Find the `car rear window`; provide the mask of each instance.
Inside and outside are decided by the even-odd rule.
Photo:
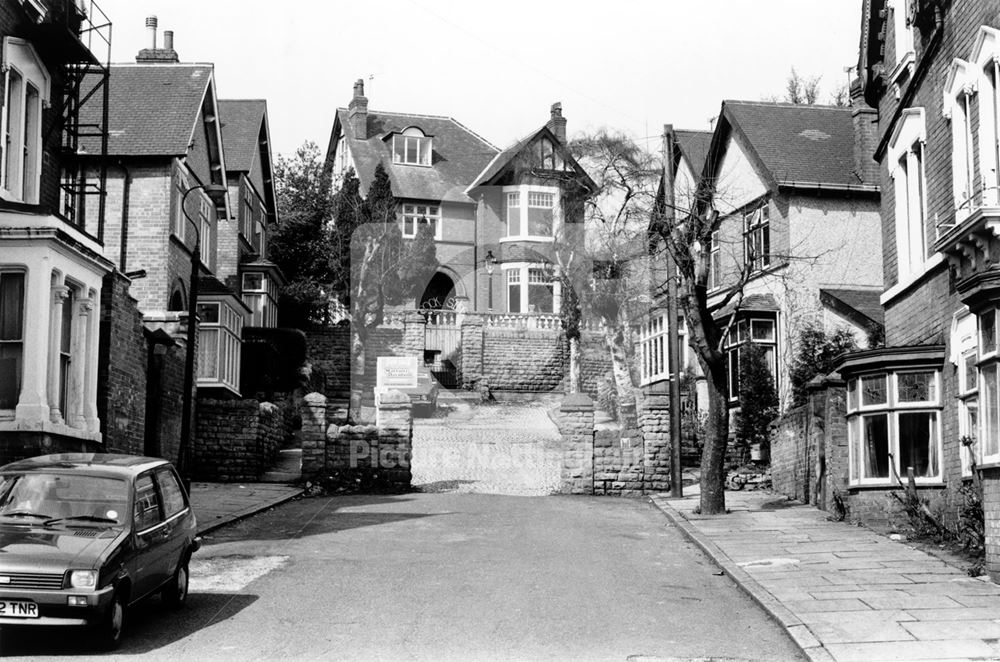
[[[127,510],[127,482],[121,479],[81,474],[63,474],[39,472],[0,475],[0,517],[12,513],[29,513],[56,518],[79,517],[91,517],[112,520],[117,523],[123,523]]]

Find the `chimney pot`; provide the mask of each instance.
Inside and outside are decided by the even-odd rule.
[[[352,127],[355,139],[365,140],[368,138],[367,131],[367,120],[368,100],[364,95],[364,83],[363,79],[359,79],[354,83],[353,96],[348,106],[348,120]]]
[[[561,102],[554,102],[550,109],[550,119],[547,123],[546,126],[553,134],[560,143],[566,144],[566,132],[567,120],[562,115],[562,107]]]
[[[149,38],[149,48],[156,49],[157,43],[157,36],[158,20],[155,15],[150,15],[145,20],[145,24]]]
[[[174,33],[171,29],[163,32],[163,46],[165,50],[174,50],[174,40],[173,42]]]

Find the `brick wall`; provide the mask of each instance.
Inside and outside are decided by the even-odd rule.
[[[116,271],[104,276],[101,294],[97,406],[102,428],[104,447],[109,452],[144,454],[148,350],[143,331],[142,316],[135,300],[129,295],[129,280]]]
[[[773,489],[779,493],[804,502],[808,499],[808,491],[812,473],[811,448],[809,442],[809,421],[811,414],[810,407],[805,405],[789,411],[778,421],[775,433],[771,441],[771,469]]]
[[[983,503],[986,546],[986,563],[988,572],[993,581],[1000,582],[1000,468],[983,469],[982,478]]]
[[[201,398],[197,400],[196,441],[191,450],[191,472],[195,480],[227,482],[255,481],[274,463],[279,446],[288,432],[284,416],[279,407],[271,403],[259,403],[255,400],[218,400]]]

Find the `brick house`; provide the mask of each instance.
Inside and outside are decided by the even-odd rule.
[[[104,279],[114,266],[104,255],[104,228],[101,203],[103,183],[101,140],[96,141],[96,178],[86,186],[79,177],[80,163],[73,149],[85,133],[103,134],[103,97],[99,94],[88,99],[81,94],[80,83],[85,76],[92,76],[99,91],[103,91],[110,40],[110,24],[96,6],[88,15],[72,0],[17,0],[0,4],[0,31],[2,58],[0,122],[6,139],[0,164],[0,459],[4,460],[48,450],[92,448],[102,440],[102,420],[98,405],[99,324],[103,312]],[[82,107],[93,111],[96,119],[88,128],[79,120]],[[94,211],[86,217],[75,203],[86,199]],[[104,49],[91,51],[85,44],[100,44]]]
[[[846,327],[865,347],[868,327],[882,323],[877,299],[882,280],[878,205],[879,190],[874,167],[868,167],[865,158],[872,133],[863,131],[870,114],[863,109],[725,100],[707,148],[704,134],[677,131],[673,134],[675,161],[672,174],[676,206],[690,208],[697,182],[710,182],[711,204],[722,218],[709,248],[709,303],[720,323],[728,324],[733,314],[738,315],[727,336],[730,404],[738,407],[740,349],[750,342],[764,347],[783,409],[791,404],[790,366],[796,352],[796,341],[803,326],[811,322],[829,330]]]
[[[152,44],[138,53],[135,63],[111,64],[108,156],[114,165],[109,167],[104,256],[133,278],[131,288],[148,328],[164,328],[170,335],[185,335],[181,324],[188,310],[193,246],[200,240],[197,371],[196,380],[199,397],[239,397],[241,393],[241,357],[244,326],[274,327],[277,319],[276,291],[283,281],[279,270],[264,258],[268,231],[277,223],[265,102],[258,100],[218,101],[213,64],[181,63],[173,46],[173,33],[165,31],[163,47],[156,47],[156,17],[147,19]],[[205,192],[204,185],[224,185],[229,193],[214,200]]]
[[[866,100],[878,113],[878,140],[873,152],[882,185],[882,245],[885,276],[880,302],[884,308],[886,349],[849,356],[839,370],[847,386],[848,470],[843,478],[848,485],[852,512],[862,517],[886,517],[885,490],[912,469],[919,490],[945,520],[953,523],[962,498],[957,491],[972,478],[973,459],[982,471],[985,501],[988,567],[995,578],[1000,570],[1000,544],[996,535],[1000,501],[1000,395],[996,345],[997,309],[1000,304],[996,264],[999,247],[994,228],[1000,215],[1000,153],[997,149],[1000,121],[1000,2],[979,0],[960,3],[869,0],[863,6],[860,70]]]
[[[394,196],[399,200],[399,220],[404,238],[414,237],[418,222],[433,223],[439,268],[415,306],[425,308],[453,307],[473,312],[555,314],[560,308],[560,284],[554,276],[552,248],[564,224],[574,222],[576,213],[566,212],[565,197],[571,186],[591,190],[594,184],[566,149],[566,122],[559,103],[552,106],[549,122],[502,151],[451,117],[407,114],[369,110],[362,80],[358,80],[349,107],[337,109],[327,155],[327,164],[335,183],[351,167],[358,176],[363,194],[371,183],[376,164],[381,163],[389,175]]]

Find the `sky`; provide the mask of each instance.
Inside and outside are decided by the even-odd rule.
[[[503,4],[447,0],[334,0],[94,0],[113,22],[112,62],[132,62],[139,49],[148,46],[145,16],[157,15],[160,30],[174,30],[174,46],[182,62],[214,62],[217,90],[222,99],[259,98],[267,99],[272,147],[277,154],[290,155],[307,140],[327,148],[335,110],[349,103],[354,81],[363,78],[371,110],[451,116],[502,149],[547,122],[551,103],[561,101],[570,134],[604,128],[623,131],[655,150],[665,122],[679,129],[709,129],[723,99],[781,98],[792,66],[804,77],[820,76],[823,101],[849,78],[844,69],[857,63],[862,0],[576,0],[507,0]]]

